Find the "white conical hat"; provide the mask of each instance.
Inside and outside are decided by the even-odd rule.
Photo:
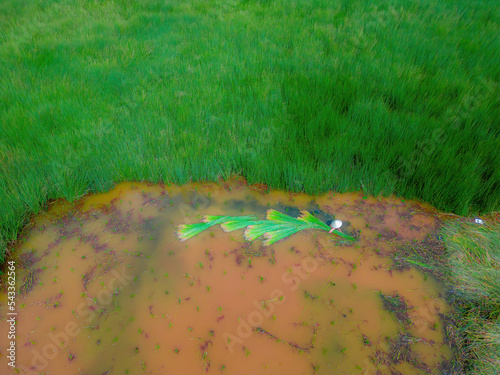
[[[336,229],[340,228],[342,225],[343,224],[341,220],[335,220],[331,222],[330,227]]]

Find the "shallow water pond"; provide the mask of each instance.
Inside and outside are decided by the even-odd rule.
[[[90,196],[75,204],[55,203],[48,212],[35,218],[22,237],[17,250],[17,367],[21,374],[236,374],[438,374],[453,354],[446,344],[439,315],[448,311],[439,284],[415,270],[394,271],[390,253],[406,243],[424,240],[437,226],[439,221],[428,207],[394,198],[371,198],[358,193],[312,196],[269,191],[262,186],[247,186],[242,180],[224,184],[198,183],[183,186],[155,186],[139,183],[122,183],[108,193]],[[216,226],[184,242],[177,239],[177,225],[199,222],[203,215],[256,215],[263,218],[270,207],[296,217],[300,210],[307,210],[323,220],[339,219],[344,222],[343,231],[359,238],[355,244],[338,242],[338,237],[325,231],[303,231],[268,247],[263,246],[261,241],[245,242],[242,229],[228,234]],[[1,297],[1,333],[6,335],[6,295],[4,291]],[[5,353],[1,354],[2,367],[6,365]]]

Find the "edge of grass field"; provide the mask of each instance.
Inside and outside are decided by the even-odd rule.
[[[454,308],[453,312],[442,317],[445,321],[447,339],[455,352],[457,362],[467,374],[488,375],[497,373],[500,362],[500,215],[490,215],[488,220],[481,225],[463,218],[447,221],[437,235],[432,236],[426,241],[408,246],[400,251],[396,258],[396,267],[412,266],[432,275],[447,287],[446,299]]]

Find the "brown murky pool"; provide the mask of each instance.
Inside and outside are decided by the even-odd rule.
[[[441,297],[441,287],[433,280],[413,269],[398,271],[392,269],[390,253],[405,243],[424,240],[438,224],[429,207],[395,198],[379,199],[358,194],[331,194],[315,197],[270,191],[258,186],[249,187],[241,180],[221,185],[196,183],[181,187],[127,183],[121,184],[108,193],[91,196],[74,205],[57,203],[47,213],[36,218],[21,240],[17,252],[17,367],[20,374],[222,374],[226,375],[261,374],[438,374],[452,354],[444,339],[443,329],[438,315],[449,309]],[[319,231],[303,231],[266,248],[261,241],[245,242],[242,230],[226,233],[218,225],[182,243],[176,236],[176,225],[199,222],[203,215],[256,215],[262,218],[270,207],[292,215],[300,210],[309,210],[325,221],[333,217],[344,221],[343,231],[359,237],[357,244],[339,243],[334,235]],[[6,307],[7,297],[4,291],[1,296],[1,335],[7,336]],[[6,368],[6,354],[3,347],[0,359],[2,369]]]

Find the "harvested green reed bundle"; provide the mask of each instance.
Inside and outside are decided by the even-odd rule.
[[[178,225],[177,235],[182,242],[188,239],[217,224],[221,224],[231,219],[231,217],[227,216],[205,216],[202,223],[188,224]]]
[[[271,232],[278,231],[285,228],[290,228],[290,225],[269,221],[263,221],[265,222],[250,225],[245,231],[244,236],[247,241],[253,241],[267,233]]]
[[[265,233],[264,236],[265,237],[264,246],[268,246],[280,240],[307,228],[305,225],[301,225],[303,226],[288,226],[284,227],[271,231]]]
[[[271,209],[266,212],[266,219],[273,222],[286,224],[297,225],[301,224],[301,222],[299,218],[295,218],[275,210]]]
[[[314,216],[310,213],[306,211],[301,211],[301,215],[298,219],[308,224],[310,228],[321,229],[329,231],[330,227],[325,223]]]
[[[246,227],[253,224],[258,220],[257,217],[253,216],[242,216],[240,217],[231,217],[231,219],[221,224],[222,229],[226,232],[230,232],[239,229]]]
[[[311,229],[330,230],[329,226],[306,211],[301,211],[301,216],[297,218],[292,217],[275,210],[268,210],[266,214],[266,220],[259,220],[254,216],[241,216],[237,217],[231,216],[216,216],[208,215],[204,216],[202,223],[179,225],[177,233],[178,237],[183,241],[193,236],[214,225],[221,224],[222,229],[227,232],[247,227],[243,235],[247,241],[253,241],[262,236],[266,237],[263,245],[268,246],[276,242],[300,231],[306,229]],[[354,241],[356,239],[339,231],[332,232],[346,240]]]

